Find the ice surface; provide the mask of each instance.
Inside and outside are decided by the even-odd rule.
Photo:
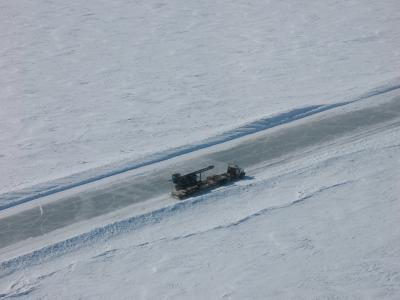
[[[398,222],[400,191],[398,183],[400,179],[399,149],[400,128],[397,123],[352,138],[339,140],[326,147],[317,148],[279,165],[266,168],[261,165],[253,172],[255,179],[242,182],[146,215],[136,217],[93,231],[89,234],[45,248],[2,264],[0,278],[0,292],[5,298],[17,296],[21,299],[83,298],[88,299],[155,299],[220,299],[268,298],[279,299],[397,299],[400,295],[400,232]]]
[[[226,142],[223,149],[215,147],[204,153],[200,154],[194,153],[190,159],[179,159],[147,172],[138,176],[133,175],[110,184],[101,185],[101,181],[96,188],[87,187],[85,191],[80,190],[62,198],[38,205],[31,204],[31,208],[23,210],[18,213],[3,217],[0,214],[0,249],[28,238],[39,236],[74,223],[106,214],[139,202],[144,202],[150,199],[164,195],[168,195],[172,188],[172,184],[169,180],[172,173],[190,171],[212,164],[217,166],[215,173],[225,172],[227,164],[233,161],[247,170],[261,163],[275,164],[284,161],[305,151],[309,148],[320,147],[327,143],[334,143],[337,139],[345,137],[353,139],[359,134],[363,134],[400,122],[400,92],[396,90],[381,95],[368,98],[353,105],[341,106],[341,110],[332,111],[319,109],[326,112],[281,128],[275,128],[275,131],[267,131],[230,144]]]
[[[202,140],[254,120],[299,107],[343,101],[398,76],[400,39],[397,0],[379,1],[245,1],[154,1],[70,1],[64,3],[21,1],[2,2],[0,10],[0,79],[2,86],[0,93],[0,192],[18,189],[125,159],[139,159],[153,153]]]
[[[356,111],[339,120],[336,109],[304,119],[271,129],[266,145],[255,135],[253,144],[236,147],[253,178],[183,202],[173,202],[166,197],[135,212],[128,207],[109,215],[83,220],[41,236],[10,245],[0,250],[0,298],[47,299],[400,299],[400,232],[399,228],[400,136],[398,117],[399,98],[390,98],[392,106],[384,106],[381,99],[399,89],[400,35],[399,2],[395,0],[260,1],[155,1],[73,1],[63,2],[18,0],[0,2],[0,193],[19,191],[86,171],[95,173],[105,166],[124,166],[124,162],[149,160],[153,155],[219,138],[252,124],[306,108],[328,107],[360,99],[382,109],[360,114]],[[0,220],[36,209],[36,215],[18,223],[2,222],[1,233],[10,238],[31,236],[29,230],[46,229],[47,216],[68,216],[58,207],[53,211],[41,203],[58,203],[60,194],[0,211]],[[218,153],[208,152],[208,159],[222,162],[236,153],[224,143]],[[78,202],[89,207],[75,210],[83,216],[96,211],[89,201]]]

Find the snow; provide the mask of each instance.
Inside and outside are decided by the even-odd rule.
[[[0,34],[0,80],[3,84],[0,93],[0,168],[3,175],[0,184],[0,192],[12,191],[126,159],[137,160],[158,152],[203,140],[252,121],[300,107],[345,101],[398,77],[400,35],[398,29],[398,1],[315,1],[307,2],[285,1],[167,1],[80,1],[74,0],[67,3],[19,1],[1,3]]]
[[[219,150],[242,138],[256,139],[266,132],[280,136],[282,142],[270,151],[287,153],[276,161],[273,156],[246,169],[248,179],[181,202],[176,202],[165,195],[85,220],[78,220],[58,229],[0,249],[0,299],[399,299],[400,295],[400,233],[398,217],[400,210],[400,129],[399,106],[383,105],[399,101],[400,25],[398,0],[257,1],[126,1],[78,1],[58,2],[17,0],[0,3],[0,191],[0,226],[7,217],[15,218],[37,207],[38,218],[19,225],[29,232],[31,222],[44,226],[47,204],[61,205],[64,198],[94,187],[99,194],[120,180],[124,183],[133,170],[144,176],[176,162],[201,162],[202,151],[223,155]],[[310,128],[319,124],[315,119],[348,113],[355,111],[353,127],[347,133],[348,124],[332,123],[328,138],[301,146],[302,136],[284,142],[284,130],[305,124]],[[380,108],[363,122],[364,115],[355,113],[362,106]],[[61,208],[54,213],[64,217],[68,213]],[[375,123],[386,113],[394,116]],[[321,126],[317,139],[326,128]],[[1,235],[13,231],[7,227]]]
[[[391,83],[380,87],[350,101],[342,102],[326,105],[316,105],[294,109],[290,111],[260,119],[230,130],[216,136],[211,137],[199,142],[170,149],[153,154],[140,160],[126,161],[106,165],[93,169],[50,181],[12,192],[6,193],[0,196],[0,211],[9,208],[50,195],[94,182],[130,171],[138,169],[190,153],[221,144],[268,129],[316,114],[343,106],[381,94],[385,94],[400,87],[397,83]]]
[[[400,194],[399,126],[387,126],[380,130],[349,139],[342,139],[278,166],[267,168],[261,165],[253,170],[254,179],[240,182],[235,185],[221,188],[210,194],[180,202],[167,209],[132,219],[136,226],[121,226],[114,234],[76,249],[58,253],[56,249],[44,249],[36,253],[36,258],[23,258],[27,264],[23,267],[18,259],[2,265],[3,273],[0,285],[0,293],[6,298],[15,296],[37,299],[75,298],[92,299],[155,299],[192,299],[217,298],[240,299],[246,298],[261,299],[269,298],[280,299],[397,299],[400,294],[399,236],[398,221]]]

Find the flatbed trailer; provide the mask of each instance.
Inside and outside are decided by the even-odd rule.
[[[229,164],[226,172],[221,174],[207,176],[206,179],[202,180],[201,175],[204,172],[210,170],[214,168],[214,166],[209,166],[205,168],[183,175],[176,173],[172,175],[172,181],[175,186],[175,190],[170,194],[174,197],[180,200],[182,200],[195,195],[224,185],[245,178],[245,171],[234,164]]]

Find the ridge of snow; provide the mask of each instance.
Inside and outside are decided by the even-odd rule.
[[[121,164],[116,164],[108,165],[48,182],[24,189],[0,195],[0,210],[2,210],[43,197],[50,195],[116,175],[183,155],[220,144],[249,135],[281,125],[323,112],[340,107],[378,95],[393,91],[400,88],[399,80],[397,79],[372,89],[369,91],[353,99],[341,102],[325,105],[315,105],[298,108],[272,116],[268,116],[243,125],[218,135],[196,143],[179,147],[156,153],[145,158]]]

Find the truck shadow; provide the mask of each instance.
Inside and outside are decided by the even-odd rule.
[[[247,176],[244,176],[242,180],[252,180],[256,178],[254,176],[250,176],[246,175]]]

